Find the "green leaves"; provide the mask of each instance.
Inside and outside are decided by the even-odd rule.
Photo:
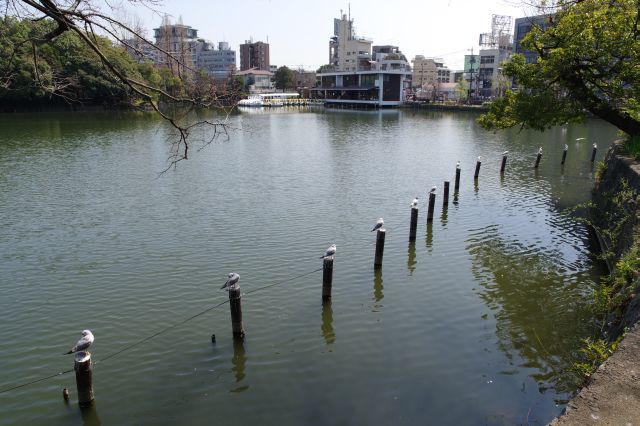
[[[583,120],[589,112],[608,121],[630,135],[640,135],[640,43],[638,25],[638,12],[640,0],[585,0],[578,2],[566,2],[553,19],[553,24],[544,31],[536,25],[521,43],[524,47],[540,54],[537,63],[526,64],[523,57],[516,55],[504,66],[504,73],[513,78],[518,86],[517,91],[494,103],[490,112],[479,120],[480,124],[487,129],[500,129],[517,125],[540,130],[559,124]]]

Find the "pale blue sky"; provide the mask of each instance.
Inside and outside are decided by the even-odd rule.
[[[296,68],[315,69],[328,62],[328,41],[333,32],[333,19],[340,17],[340,10],[348,14],[349,3],[357,34],[373,39],[374,44],[398,45],[409,60],[418,54],[443,58],[451,69],[462,69],[464,52],[472,47],[477,51],[479,33],[490,32],[492,14],[507,15],[516,18],[532,14],[516,0],[344,0],[299,1],[285,0],[238,0],[234,1],[208,0],[166,0],[155,7],[162,13],[167,13],[175,20],[182,16],[183,23],[197,29],[200,37],[216,42],[227,41],[237,52],[241,43],[251,38],[255,41],[269,41],[271,64]],[[152,38],[151,29],[160,26],[162,16],[147,9],[139,7],[131,11],[137,15]]]

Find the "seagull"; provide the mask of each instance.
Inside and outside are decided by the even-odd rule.
[[[222,289],[227,288],[232,289],[232,286],[235,290],[240,277],[239,274],[232,272],[228,274],[228,278],[224,285],[220,288]]]
[[[505,156],[507,156],[509,152],[510,151],[504,151],[502,155]]]
[[[481,162],[482,157],[480,156],[478,156],[477,159],[478,162]]]
[[[540,147],[538,153],[540,155],[542,155],[542,147]]]
[[[595,149],[597,149],[597,145],[595,142],[593,145],[594,150]]]
[[[371,232],[375,231],[379,229],[384,225],[384,221],[383,218],[379,218],[375,225],[371,231]]]
[[[434,185],[429,192],[429,194],[435,194],[437,187]]]
[[[83,330],[81,334],[82,336],[78,341],[75,346],[74,346],[67,352],[65,354],[75,353],[80,351],[84,351],[90,347],[94,340],[94,336],[90,330]]]
[[[583,137],[578,137],[580,138],[576,138],[576,141],[584,140],[587,138]]]
[[[410,208],[417,208],[418,202],[418,197],[416,196],[412,201],[410,206],[412,207]]]
[[[456,166],[456,168],[460,168],[460,161],[457,161]]]
[[[568,150],[568,146],[566,143],[564,146],[564,150],[567,151]]]
[[[323,256],[319,257],[322,258],[331,257],[335,255],[337,249],[336,244],[333,244],[327,248]]]

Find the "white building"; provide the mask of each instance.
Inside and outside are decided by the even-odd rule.
[[[371,47],[372,41],[366,38],[356,36],[352,18],[348,19],[346,13],[339,19],[334,19],[334,35],[331,37],[329,45],[329,64],[334,65],[336,71],[357,71],[368,66],[371,59]]]
[[[217,79],[226,79],[236,70],[236,52],[230,48],[228,42],[219,42],[217,50],[212,42],[199,39],[195,45],[196,59],[196,64],[197,68],[202,69],[209,75]]]

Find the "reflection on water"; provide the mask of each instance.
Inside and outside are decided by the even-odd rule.
[[[416,252],[415,241],[410,241],[408,245],[407,256],[407,266],[408,276],[412,276],[415,269],[415,267],[417,263],[416,256]]]
[[[233,356],[231,361],[233,366],[232,367],[232,371],[234,374],[236,383],[240,383],[245,377],[245,367],[247,359],[245,354],[244,339],[238,338],[233,338]],[[244,391],[248,389],[248,385],[243,386],[231,390],[231,392],[240,392]]]
[[[441,215],[441,223],[443,227],[446,227],[447,223],[448,215],[448,204],[444,204],[446,205],[443,205]]]
[[[372,308],[372,312],[379,312],[383,305],[380,303],[384,297],[383,288],[384,290],[383,284],[382,269],[375,269],[374,272],[374,287],[373,285],[374,292],[373,294],[375,303]]]
[[[433,244],[433,222],[431,221],[426,223],[426,231],[425,244],[427,249],[429,249],[429,252],[432,252]]]
[[[331,299],[323,300],[321,320],[322,320],[321,327],[321,331],[326,345],[330,345],[334,343],[336,339],[336,335],[333,328],[333,314],[331,302]]]
[[[527,246],[517,241],[510,241],[501,234],[497,224],[470,232],[466,247],[473,260],[472,272],[482,288],[479,295],[491,310],[496,321],[496,334],[499,339],[499,347],[512,362],[514,351],[524,363],[513,367],[533,369],[530,376],[536,381],[540,392],[552,387],[561,392],[571,392],[581,379],[570,368],[576,360],[576,350],[579,346],[579,338],[592,329],[588,308],[581,301],[585,293],[562,273],[563,253],[548,247]]]
[[[91,405],[87,406],[82,406],[79,408],[82,420],[84,426],[98,426],[102,424],[98,415],[95,401]]]

